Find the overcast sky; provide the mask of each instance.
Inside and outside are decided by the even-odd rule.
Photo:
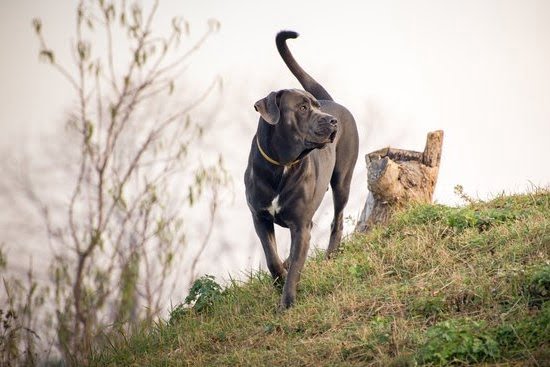
[[[211,154],[223,153],[235,183],[235,200],[226,210],[216,238],[227,240],[234,249],[246,247],[247,253],[229,254],[217,264],[204,264],[204,269],[222,274],[247,267],[257,267],[263,257],[259,244],[251,251],[247,244],[256,241],[244,196],[243,178],[249,143],[255,131],[258,116],[252,108],[253,103],[273,90],[300,86],[277,55],[273,37],[281,29],[297,30],[301,37],[288,43],[296,58],[337,100],[352,111],[360,128],[360,155],[353,185],[352,196],[346,215],[357,216],[366,196],[365,154],[388,145],[399,148],[423,150],[427,131],[443,129],[445,133],[441,166],[435,201],[450,204],[457,202],[452,189],[457,184],[463,185],[467,193],[484,199],[499,193],[525,191],[531,183],[544,187],[550,182],[550,0],[387,1],[219,1],[209,0],[193,1],[161,0],[156,26],[167,24],[172,16],[181,15],[190,21],[192,36],[196,37],[205,29],[208,18],[219,19],[222,28],[203,48],[189,72],[189,81],[199,89],[219,74],[223,79],[222,106],[215,118],[216,133],[211,135]],[[37,60],[38,45],[31,28],[31,18],[39,16],[43,21],[45,34],[54,48],[68,53],[74,21],[75,2],[64,0],[3,0],[0,4],[0,129],[0,152],[13,151],[26,144],[40,144],[40,137],[59,123],[73,100],[70,88],[61,77]],[[330,202],[325,202],[317,218],[318,235],[313,239],[321,248],[327,245],[326,229],[331,219]],[[249,236],[234,236],[236,230]]]

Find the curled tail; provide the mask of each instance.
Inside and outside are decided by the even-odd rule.
[[[280,31],[276,37],[276,42],[277,48],[283,60],[291,72],[298,80],[305,90],[312,94],[316,98],[319,100],[333,100],[329,93],[314,79],[307,73],[306,73],[293,57],[285,41],[290,38],[294,39],[298,37],[298,33],[293,31]]]

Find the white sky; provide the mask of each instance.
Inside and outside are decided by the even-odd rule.
[[[188,77],[199,89],[218,74],[224,78],[223,107],[216,117],[217,133],[211,134],[213,153],[223,152],[235,183],[235,203],[225,209],[216,238],[226,240],[235,251],[215,264],[202,264],[205,270],[223,275],[258,265],[263,259],[260,246],[249,247],[256,240],[244,198],[242,177],[246,164],[249,142],[256,128],[257,117],[251,105],[272,90],[299,86],[278,56],[273,38],[280,29],[296,29],[302,36],[288,43],[298,61],[340,102],[353,112],[360,129],[361,147],[348,215],[357,216],[366,196],[365,154],[388,145],[405,149],[423,150],[426,132],[437,129],[445,130],[442,162],[435,198],[439,202],[454,204],[453,186],[462,183],[467,193],[484,198],[500,193],[524,191],[533,183],[545,187],[550,181],[550,0],[387,1],[217,1],[211,0],[191,1],[161,0],[157,24],[167,24],[172,16],[181,15],[191,22],[191,30],[196,37],[205,28],[208,17],[221,21],[221,30],[203,47]],[[69,86],[50,67],[37,61],[38,45],[31,28],[31,18],[38,16],[43,20],[45,34],[55,49],[64,49],[66,56],[74,22],[75,2],[66,0],[3,0],[0,4],[0,129],[0,152],[37,142],[42,135],[59,122],[73,99]],[[332,210],[329,202],[325,202],[317,218],[318,235],[313,241],[324,248],[328,241],[327,232]]]

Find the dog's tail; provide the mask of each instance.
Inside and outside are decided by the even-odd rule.
[[[298,33],[293,31],[280,31],[276,37],[276,42],[277,48],[283,60],[291,72],[298,80],[305,90],[312,94],[316,98],[319,100],[333,100],[329,93],[314,79],[307,73],[306,73],[293,57],[285,41],[290,38],[294,39],[298,37]]]

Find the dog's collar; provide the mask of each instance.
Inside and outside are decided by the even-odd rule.
[[[256,142],[260,153],[263,157],[266,160],[270,163],[275,165],[287,167],[290,167],[296,164],[301,160],[299,159],[287,164],[282,164],[268,156],[266,152],[262,149],[260,145],[258,136],[256,136]]]

